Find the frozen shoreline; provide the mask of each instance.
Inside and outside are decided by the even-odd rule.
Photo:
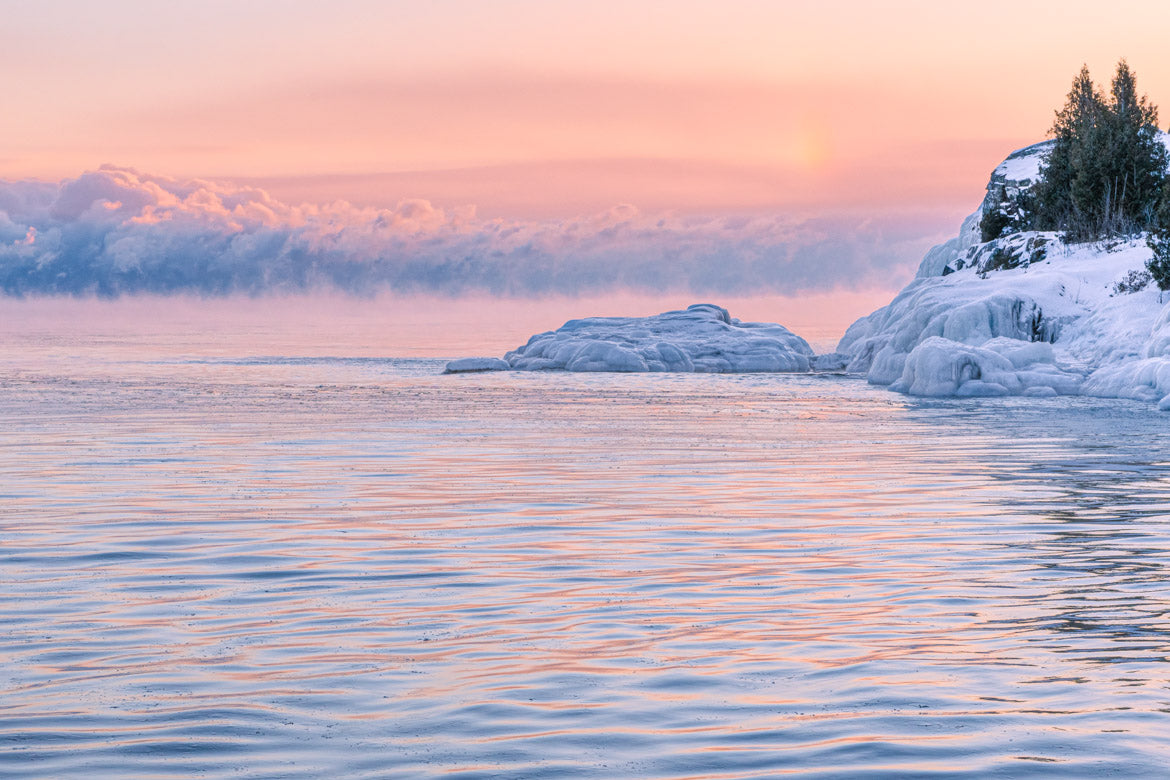
[[[993,171],[984,203],[963,222],[957,237],[928,251],[915,278],[889,304],[852,323],[832,354],[816,355],[804,339],[778,324],[739,322],[721,307],[707,303],[644,318],[599,317],[571,320],[557,330],[538,334],[502,358],[469,358],[448,362],[447,373],[499,370],[550,370],[608,372],[672,371],[705,373],[843,371],[864,376],[870,383],[914,396],[953,397],[1084,395],[1136,399],[1170,410],[1170,296],[1152,286],[1125,292],[1117,286],[1133,272],[1142,272],[1151,254],[1142,236],[1089,244],[1067,244],[1058,233],[1028,231],[982,243],[979,222],[995,191],[1019,192],[1033,186],[1050,145],[1044,142],[1016,151]]]
[[[927,252],[915,279],[887,305],[852,324],[836,349],[848,360],[847,369],[891,390],[920,396],[1067,395],[1127,398],[1159,404],[1159,408],[1170,409],[1170,305],[1152,284],[1128,293],[1117,286],[1133,272],[1142,272],[1151,254],[1142,236],[1088,244],[1066,244],[1058,233],[1022,232],[982,243],[978,223],[995,189],[1025,190],[1036,182],[1048,144],[1038,144],[1013,153],[993,171],[984,204],[964,222],[957,237]]]

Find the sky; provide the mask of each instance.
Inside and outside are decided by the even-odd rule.
[[[1009,151],[1042,139],[1082,62],[1106,82],[1118,58],[1126,57],[1154,102],[1170,97],[1170,6],[1153,2],[932,2],[548,1],[204,0],[200,2],[1,0],[0,71],[7,105],[0,124],[0,271],[7,294],[289,293],[319,282],[350,293],[514,298],[765,294],[795,296],[862,290],[889,291],[908,280],[926,247],[953,234],[962,218],[979,204],[989,172]]]

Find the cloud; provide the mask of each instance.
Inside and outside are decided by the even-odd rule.
[[[618,291],[743,295],[767,293],[783,294],[888,285],[907,276],[929,242],[922,225],[909,218],[832,217],[804,221],[777,217],[705,217],[643,214],[631,206],[617,206],[601,213],[571,219],[515,220],[477,218],[473,208],[442,209],[425,200],[403,200],[393,209],[359,208],[343,202],[321,205],[281,203],[259,188],[197,180],[184,181],[108,166],[59,183],[0,181],[0,290],[9,295],[115,296],[134,293],[279,294],[329,289],[367,296],[384,292],[528,297],[601,294]]]

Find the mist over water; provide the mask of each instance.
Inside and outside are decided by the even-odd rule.
[[[862,289],[909,278],[916,259],[939,237],[939,214],[928,208],[909,212],[840,209],[830,215],[689,215],[641,212],[630,204],[616,204],[595,214],[556,219],[482,219],[471,205],[442,209],[423,199],[405,199],[392,208],[357,208],[343,201],[326,204],[280,202],[259,188],[219,182],[174,179],[110,165],[57,183],[0,180],[0,292],[13,296],[63,295],[111,298],[136,294],[213,296],[324,293],[530,297],[701,291],[732,295],[819,293],[842,287]]]
[[[33,337],[6,340],[0,360],[0,615],[5,696],[0,699],[0,775],[27,777],[673,777],[1038,777],[1157,776],[1170,759],[1170,585],[1169,436],[1146,405],[1088,399],[910,400],[841,376],[523,374],[440,376],[441,361],[391,357],[343,340],[288,355],[257,347],[255,333],[173,334],[165,344],[120,333],[77,347],[48,324]]]

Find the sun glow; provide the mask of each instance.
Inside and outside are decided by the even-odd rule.
[[[3,49],[13,106],[2,118],[6,141],[0,176],[61,178],[109,162],[170,175],[293,179],[311,201],[316,188],[361,200],[377,198],[378,188],[355,184],[352,193],[320,179],[380,175],[409,179],[410,191],[396,188],[386,197],[469,198],[483,210],[571,212],[586,192],[591,208],[622,202],[675,209],[778,208],[797,191],[830,200],[848,199],[890,175],[885,162],[942,170],[951,198],[982,188],[986,167],[1014,148],[1038,139],[1050,124],[1052,102],[1080,61],[1103,73],[1122,54],[1129,57],[1152,96],[1170,93],[1170,71],[1161,34],[1170,12],[1143,8],[1144,26],[1124,24],[1125,14],[1088,14],[1089,2],[1065,3],[1058,19],[1045,7],[992,0],[975,8],[921,2],[805,4],[682,0],[665,13],[658,4],[539,3],[516,0],[488,5],[458,1],[421,5],[339,0],[328,15],[309,2],[232,4],[230,25],[223,25],[224,3],[162,5],[142,15],[127,2],[94,6],[75,0],[42,7],[31,3],[9,10]],[[698,186],[679,186],[674,171],[753,169],[773,178],[764,196],[733,176],[705,174]],[[910,172],[909,189],[888,192],[898,202],[939,203],[939,192]],[[537,189],[525,179],[526,166],[551,166],[557,174]],[[981,149],[979,165],[952,159],[958,147]],[[771,173],[788,167],[812,179],[804,182]]]

